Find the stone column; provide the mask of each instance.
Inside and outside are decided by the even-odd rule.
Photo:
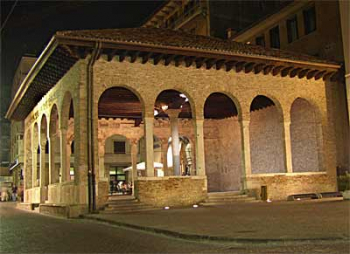
[[[45,187],[46,185],[45,181],[46,177],[46,155],[45,153],[46,139],[45,140],[41,140],[40,145],[40,181],[39,183],[40,187]]]
[[[285,146],[285,153],[286,167],[287,173],[291,173],[293,172],[292,157],[291,137],[291,131],[290,133],[291,123],[289,122],[284,122]]]
[[[169,109],[166,113],[168,114],[170,121],[171,130],[172,144],[172,148],[173,168],[173,173],[176,177],[177,176],[181,175],[180,168],[180,146],[179,142],[178,123],[178,116],[180,112],[180,110]]]
[[[149,177],[153,177],[154,175],[154,158],[153,139],[153,124],[154,118],[152,117],[144,117],[144,126],[145,130],[144,131],[145,135],[146,153],[146,176]]]
[[[62,128],[61,130],[60,128],[60,146],[61,162],[60,177],[60,181],[61,183],[66,181],[68,180],[67,171],[67,130]]]
[[[204,133],[203,129],[204,119],[195,119],[195,123],[196,143],[196,174],[204,176],[206,174],[205,171],[205,161],[204,142]]]
[[[136,181],[138,176],[137,173],[137,151],[138,153],[137,144],[138,144],[137,140],[132,140],[130,141],[131,145],[131,156],[132,168],[130,173],[132,185],[132,193],[134,196],[134,191],[135,181]]]
[[[244,147],[242,147],[243,167],[243,178],[252,174],[251,162],[250,143],[250,134],[249,129],[250,121],[245,120],[247,121],[241,121],[241,125],[242,145]],[[246,182],[247,181],[243,181],[243,189],[247,189]]]
[[[323,138],[323,130],[322,123],[317,123],[315,124],[316,130],[317,148],[318,157],[318,161],[319,171],[325,171],[324,164],[324,160],[323,162],[324,156]]]
[[[35,136],[33,132],[32,137],[32,187],[36,187],[37,185],[37,158],[38,156],[37,151],[38,147],[37,146],[38,142],[35,140]],[[34,133],[34,130],[33,131]]]
[[[54,164],[54,153],[55,155],[54,148],[54,139],[56,139],[52,136],[54,135],[50,135],[48,139],[49,145],[49,183],[47,184],[52,184],[53,182],[53,178]]]
[[[166,139],[162,139],[161,152],[161,161],[163,165],[163,171],[165,176],[167,176],[171,175],[168,169],[167,164],[167,158],[168,144],[168,140]]]

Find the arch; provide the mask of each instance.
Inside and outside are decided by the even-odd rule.
[[[173,89],[167,89],[160,92],[156,98],[154,105],[155,111],[155,117],[167,117],[166,110],[171,109],[176,109],[181,110],[180,115],[179,113],[179,118],[195,118],[195,104],[192,98],[188,94],[187,92],[181,90],[181,89],[177,90]],[[156,110],[158,112],[156,115]]]
[[[47,127],[48,125],[47,118],[45,114],[43,114],[41,118],[40,132],[40,136],[42,143],[41,145],[46,144],[47,136],[47,131],[48,127]]]
[[[292,104],[290,113],[291,115],[291,123],[290,127],[291,139],[292,154],[293,172],[311,172],[320,171],[319,144],[320,137],[321,133],[318,129],[317,122],[317,116],[316,111],[314,107],[308,100],[301,98],[296,98]]]
[[[250,136],[251,161],[252,171],[253,174],[260,173],[279,173],[286,172],[285,155],[284,130],[282,110],[278,101],[270,99],[270,98],[263,95],[258,95],[253,100],[250,106],[250,124],[249,128]]]
[[[213,92],[206,99],[203,110],[204,112],[204,145],[206,172],[208,183],[208,192],[232,191],[242,189],[241,182],[242,170],[241,131],[239,119],[241,114],[240,107],[239,105],[237,109],[236,103],[230,98],[235,98],[234,97],[222,92]]]
[[[49,183],[52,184],[57,183],[59,182],[59,178],[61,165],[60,158],[61,157],[60,144],[59,120],[60,119],[58,109],[56,104],[54,104],[51,108],[50,114],[49,131],[50,142],[49,144],[50,150],[49,148],[50,163],[51,179],[49,179]]]
[[[233,115],[225,115],[222,117],[238,116],[239,121],[241,118],[242,112],[240,104],[237,98],[230,94],[225,91],[217,91],[209,94],[206,98],[204,105],[204,111],[203,109],[204,118],[214,118],[218,119],[218,117],[212,117],[210,116],[214,114],[214,112],[205,112],[207,111],[217,103],[222,103],[224,104],[220,106],[223,106],[226,110],[227,111],[231,111]]]
[[[50,114],[49,127],[49,135],[50,137],[58,132],[59,126],[58,127],[59,121],[59,115],[58,111],[57,106],[58,105],[54,104],[53,105],[51,108]]]
[[[73,117],[74,119],[74,106],[73,99],[70,92],[68,90],[63,97],[61,112],[61,128],[66,129],[68,128],[68,124],[69,118]]]
[[[125,86],[114,86],[104,90],[100,95],[98,101],[98,114],[99,118],[129,118],[134,119],[138,118],[141,119],[144,114],[145,107],[144,106],[144,101],[140,94],[132,88]]]

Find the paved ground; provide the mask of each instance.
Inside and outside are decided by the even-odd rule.
[[[105,223],[80,219],[72,220],[51,217],[31,212],[27,212],[15,209],[14,203],[0,203],[0,253],[7,253],[237,253],[241,254],[246,253],[327,253],[342,254],[349,253],[350,246],[348,241],[343,240],[299,242],[297,241],[291,244],[267,244],[223,242],[219,243],[206,241],[188,241],[172,237],[167,237],[138,230],[134,230],[123,227],[112,226]],[[133,218],[135,224],[137,216],[144,219],[154,217],[161,218],[165,221],[174,221],[175,216],[178,220],[178,228],[189,228],[179,226],[184,223],[191,225],[190,214],[193,222],[199,223],[200,218],[207,218],[205,214],[216,210],[231,211],[233,218],[236,213],[233,208],[221,207],[195,210],[191,209],[182,209],[152,212],[118,216],[120,218]],[[348,205],[350,203],[340,202],[333,204],[333,209],[325,204],[316,205],[312,210],[316,216],[321,215],[326,218],[325,211],[330,216],[331,210],[342,210],[334,213],[343,217],[344,208],[343,204]],[[207,228],[215,222],[222,223],[225,219],[211,216],[211,221],[204,222],[208,225],[201,228]],[[270,206],[271,215],[276,213],[276,209],[285,209]],[[342,220],[344,224],[349,224],[348,213]],[[249,210],[246,205],[240,205],[235,209]],[[291,206],[291,211],[300,211],[315,205],[306,205],[304,209],[296,210]],[[254,207],[259,210],[264,211],[264,205]],[[157,224],[159,228],[163,224],[159,220]],[[278,228],[275,226],[270,228],[269,232]],[[155,216],[164,212],[168,212],[162,216]],[[184,216],[184,220],[176,216]],[[323,224],[329,224],[327,219]],[[232,226],[230,231],[235,231]],[[227,228],[224,224],[221,228]],[[241,215],[240,220],[245,217]],[[329,228],[325,225],[324,229]],[[348,236],[347,232],[344,237]],[[343,229],[349,228],[345,226]]]
[[[335,201],[321,202],[316,200],[314,201],[275,202],[269,203],[246,203],[226,206],[214,207],[205,207],[151,211],[132,214],[104,214],[92,215],[91,217],[120,224],[124,223],[141,227],[150,228],[162,231],[170,231],[185,235],[210,236],[211,238],[226,239],[246,239],[258,242],[261,240],[275,240],[279,241],[294,240],[332,239],[337,240],[346,240],[350,239],[350,201]]]

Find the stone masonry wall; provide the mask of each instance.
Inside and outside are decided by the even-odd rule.
[[[241,136],[240,125],[237,117],[218,120],[206,119],[204,123],[205,158],[206,168],[206,173],[208,181],[208,192],[240,190],[241,186],[242,167],[241,140]]]
[[[175,176],[171,177],[154,178],[150,179],[144,178],[145,179],[140,178],[136,181],[135,186],[135,194],[138,199],[143,203],[152,205],[157,207],[174,206],[186,206],[190,205],[197,204],[205,199],[207,193],[206,178],[197,176],[193,177],[187,176]]]
[[[291,127],[290,125],[291,133],[292,159],[293,165],[293,172],[314,172],[319,171],[319,161],[317,143],[317,134],[315,114],[310,105],[306,100],[297,99],[293,104],[291,111]]]
[[[253,174],[260,173],[277,173],[286,172],[285,164],[284,147],[283,125],[280,120],[277,110],[275,106],[272,106],[251,112],[250,129],[250,142],[251,154],[252,172]]]
[[[261,194],[261,186],[267,186],[268,198],[274,200],[286,200],[288,196],[293,194],[312,193],[317,193],[335,191],[336,187],[334,184],[334,179],[330,178],[326,173],[322,172],[315,173],[298,173],[274,175],[265,175],[253,176],[247,177],[247,183],[248,189],[254,193],[259,198]]]

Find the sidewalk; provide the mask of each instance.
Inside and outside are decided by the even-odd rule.
[[[256,203],[241,203],[232,205],[212,207],[184,208],[177,208],[166,210],[161,210],[124,214],[94,214],[86,215],[85,218],[97,220],[120,226],[124,226],[187,239],[198,240],[209,240],[243,242],[253,242],[260,243],[275,242],[329,240],[350,240],[350,201],[329,200],[321,202],[317,201],[304,201],[278,202],[266,203],[262,202]]]

